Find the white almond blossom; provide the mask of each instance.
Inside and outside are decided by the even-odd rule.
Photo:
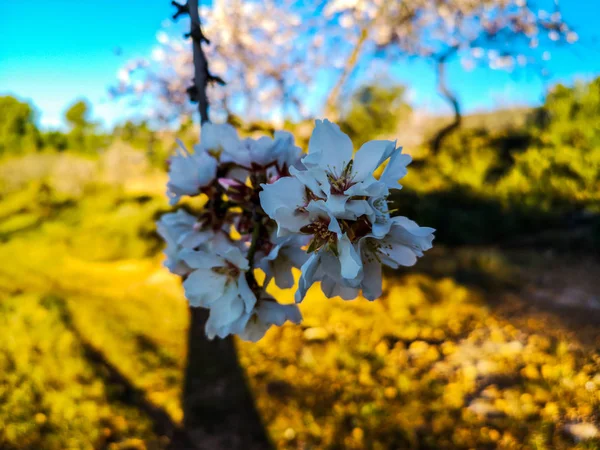
[[[184,151],[173,158],[170,172],[169,195],[174,203],[183,195],[207,194],[208,200],[203,211],[191,214],[181,209],[163,216],[157,224],[158,231],[167,243],[165,265],[173,272],[183,277],[185,294],[191,306],[210,309],[205,331],[209,338],[237,335],[246,340],[258,341],[272,325],[282,326],[286,321],[298,324],[302,318],[298,306],[280,304],[265,292],[272,279],[280,289],[292,288],[294,284],[293,268],[300,269],[300,277],[295,295],[296,303],[301,302],[312,285],[318,282],[325,296],[352,300],[361,294],[370,301],[380,297],[382,292],[382,264],[394,268],[413,265],[432,245],[434,229],[419,226],[405,217],[391,217],[388,204],[389,190],[401,188],[397,181],[405,175],[410,160],[393,141],[373,141],[365,143],[355,154],[350,140],[335,124],[318,120],[309,144],[308,154],[303,156],[290,133],[277,131],[270,137],[240,139],[235,128],[229,125],[203,124],[201,140],[191,155]],[[264,277],[255,277],[255,270],[262,270]]]
[[[435,229],[427,227],[420,227],[413,221],[405,217],[392,217],[390,221],[389,232],[384,236],[369,234],[359,239],[358,243],[354,244],[360,257],[362,270],[361,277],[349,279],[343,275],[340,264],[330,254],[326,253],[320,257],[323,269],[321,283],[322,290],[326,296],[331,297],[339,296],[345,299],[355,298],[360,290],[365,298],[373,301],[382,295],[382,264],[395,269],[401,266],[412,266],[416,263],[418,258],[423,256],[423,252],[432,248]],[[303,300],[297,295],[297,301]]]
[[[157,231],[166,242],[167,246],[165,252],[167,258],[164,264],[171,272],[180,275],[185,275],[190,272],[190,268],[183,262],[180,256],[180,251],[185,248],[191,249],[199,246],[208,241],[214,237],[214,232],[210,229],[201,229],[197,218],[181,209],[176,212],[163,215],[157,223]]]
[[[235,128],[229,124],[215,124],[208,122],[203,124],[201,130],[201,141],[195,148],[198,150],[206,152],[210,154],[217,159],[219,160],[222,153],[235,153],[240,144],[240,140],[237,132]]]
[[[190,154],[181,142],[178,153],[170,159],[169,180],[167,187],[167,195],[169,196],[171,205],[178,203],[181,197],[186,195],[193,196],[198,195],[201,189],[211,184],[214,180],[216,176],[217,166],[217,160],[204,151],[200,151]]]
[[[256,296],[249,287],[246,277],[246,273],[249,268],[248,261],[238,247],[224,242],[224,239],[216,239],[206,249],[196,250],[185,249],[181,251],[181,259],[193,270],[188,276],[183,284],[187,298],[191,306],[210,308],[210,313],[206,328],[208,338],[218,336],[222,338],[230,334],[239,334],[244,328],[256,303]]]
[[[260,194],[261,204],[266,214],[278,224],[278,236],[293,234],[308,234],[312,239],[307,251],[312,254],[303,267],[298,289],[296,293],[296,300],[301,301],[312,284],[319,280],[326,296],[340,296],[347,299],[354,298],[361,289],[367,298],[374,299],[381,294],[381,270],[371,266],[366,267],[359,246],[361,240],[367,236],[384,240],[388,237],[396,221],[390,217],[387,199],[391,189],[399,189],[398,180],[406,175],[411,158],[401,152],[393,141],[371,141],[364,144],[354,155],[352,141],[334,124],[325,120],[317,122],[309,143],[309,152],[301,161],[304,169],[291,168],[289,177],[264,186]],[[376,173],[387,160],[380,177],[376,178]]]
[[[221,164],[234,164],[234,168],[228,172],[228,176],[235,179],[244,180],[252,168],[257,166],[266,168],[268,179],[276,178],[282,175],[287,175],[290,167],[297,165],[302,155],[302,150],[294,144],[294,138],[291,133],[284,131],[276,131],[273,138],[266,136],[256,139],[251,138],[241,139],[234,127],[229,124],[219,124],[207,123],[202,126],[201,143],[196,146],[196,151],[207,153],[213,157]]]
[[[263,250],[259,256],[259,262],[257,266],[265,273],[267,280],[274,279],[277,286],[282,289],[288,289],[294,286],[294,278],[292,272],[293,268],[300,268],[308,258],[308,254],[302,248],[307,242],[306,236],[299,236],[291,235],[282,238],[272,237],[268,247],[269,252]]]

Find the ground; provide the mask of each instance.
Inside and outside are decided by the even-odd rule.
[[[599,298],[600,263],[591,256],[550,253],[535,249],[447,248],[440,246],[411,269],[387,273],[384,296],[375,302],[326,300],[315,287],[301,306],[305,319],[301,326],[289,325],[271,330],[259,344],[239,343],[240,358],[266,426],[277,448],[470,449],[541,449],[600,448],[600,365]],[[181,421],[180,397],[185,357],[187,308],[179,280],[164,269],[152,223],[156,215],[167,208],[162,193],[164,178],[133,179],[128,175],[126,184],[115,186],[113,179],[74,191],[49,182],[28,182],[15,190],[5,190],[0,199],[0,394],[0,447],[4,449],[120,449],[165,448],[165,435]],[[292,292],[275,292],[281,301],[291,301]]]

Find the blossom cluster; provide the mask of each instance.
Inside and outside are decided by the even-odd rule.
[[[411,159],[392,141],[382,140],[366,142],[355,154],[351,140],[333,122],[318,120],[309,142],[308,154],[303,154],[290,133],[279,131],[271,137],[241,139],[232,125],[203,124],[200,142],[190,154],[183,146],[171,160],[167,193],[174,206],[185,196],[206,196],[207,200],[200,212],[182,208],[162,216],[157,225],[158,231],[167,243],[165,265],[174,273],[183,277],[185,294],[191,306],[208,308],[210,312],[205,331],[210,339],[235,334],[246,340],[258,341],[272,325],[281,325],[287,321],[300,324],[302,317],[296,304],[280,304],[265,291],[271,281],[284,290],[295,285],[293,269],[301,269],[295,297],[296,303],[300,303],[312,285],[318,281],[326,297],[356,298],[360,293],[371,301],[382,294],[382,264],[394,268],[413,265],[432,245],[434,229],[418,225],[405,217],[391,215],[388,199],[391,190],[401,188],[398,182],[406,173]],[[264,282],[258,283],[255,270],[264,272]]]

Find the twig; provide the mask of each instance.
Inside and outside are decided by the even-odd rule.
[[[261,231],[262,226],[261,225],[260,219],[255,206],[253,212],[253,221],[254,225],[252,233],[252,238],[250,246],[248,250],[247,258],[252,269],[254,266],[253,261],[258,245],[258,241],[260,237]]]
[[[190,34],[193,44],[193,59],[195,75],[193,88],[196,89],[190,93],[190,89],[187,90],[190,95],[190,101],[198,101],[198,109],[202,124],[209,121],[208,111],[209,105],[206,90],[208,82],[208,64],[205,53],[202,48],[202,42],[204,41],[199,14],[199,7],[198,0],[188,0],[187,7],[190,18]]]
[[[175,20],[177,19],[182,15],[189,14],[188,4],[180,4],[175,1],[172,1],[171,4],[177,8],[177,12],[171,17]]]

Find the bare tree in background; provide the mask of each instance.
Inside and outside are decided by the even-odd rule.
[[[431,143],[434,151],[440,148],[443,138],[461,125],[462,113],[459,99],[448,84],[446,66],[458,57],[466,70],[476,67],[511,70],[521,67],[532,67],[542,74],[544,60],[550,57],[548,50],[550,44],[573,44],[579,37],[564,21],[556,0],[542,0],[548,11],[526,0],[334,0],[319,1],[269,0],[263,2],[248,0],[216,0],[202,15],[213,44],[206,50],[211,64],[229,82],[225,88],[207,90],[215,115],[231,121],[234,115],[241,116],[241,122],[264,120],[276,123],[285,118],[299,120],[319,113],[319,96],[324,95],[324,113],[335,121],[350,80],[361,77],[370,61],[382,61],[384,69],[398,63],[401,58],[424,59],[432,63],[436,73],[438,91],[453,111],[453,121],[436,134]],[[163,31],[158,34],[160,45],[154,50],[152,59],[130,60],[119,73],[119,84],[112,90],[115,94],[143,100],[151,98],[156,116],[169,119],[190,113],[183,80],[191,78],[191,56],[182,43]],[[321,88],[327,83],[331,84],[328,90]]]
[[[213,70],[227,80],[227,85],[214,88],[209,84],[207,92],[214,117],[231,121],[234,115],[240,116],[245,123],[265,119],[278,123],[286,116],[298,120],[309,115],[304,100],[316,87],[316,77],[321,67],[327,67],[327,57],[322,50],[323,38],[317,31],[319,19],[312,16],[312,2],[274,1],[214,0],[210,7],[202,10],[201,17],[205,34],[210,37],[211,45],[204,49]],[[158,44],[150,58],[130,60],[119,71],[118,84],[111,89],[115,96],[128,98],[145,105],[151,103],[150,113],[156,118],[166,121],[189,116],[191,109],[186,94],[186,81],[193,77],[192,56],[181,39],[166,29],[157,34]]]
[[[436,134],[431,143],[432,151],[438,152],[445,137],[461,125],[462,113],[459,100],[448,84],[446,68],[448,62],[455,57],[460,57],[463,65],[467,70],[477,66],[508,70],[528,66],[543,70],[542,62],[550,57],[548,50],[540,52],[541,44],[572,44],[578,40],[578,36],[565,22],[560,11],[558,0],[546,1],[548,11],[527,0],[400,0],[396,1],[378,0],[330,0],[324,10],[330,26],[344,28],[350,38],[360,36],[355,48],[365,54],[350,60],[344,69],[345,79],[355,70],[361,59],[377,56],[389,61],[395,61],[401,57],[423,58],[433,62],[436,73],[438,91],[453,111],[453,120]],[[339,101],[340,85],[328,100],[330,106]],[[368,29],[368,38],[363,37]]]
[[[182,402],[184,414],[183,428],[173,437],[170,448],[175,449],[267,449],[271,447],[268,436],[257,411],[243,371],[239,364],[233,336],[222,339],[210,340],[206,337],[205,328],[209,313],[207,309],[189,307],[190,318],[188,336],[188,351]],[[193,84],[186,89],[192,103],[197,103],[201,123],[209,122],[209,103],[206,88],[212,83],[225,84],[223,80],[210,72],[203,44],[211,44],[201,29],[198,0],[190,0],[184,5],[172,2],[178,8],[174,18],[184,15],[190,15],[190,35],[192,42],[192,63],[194,70]]]

